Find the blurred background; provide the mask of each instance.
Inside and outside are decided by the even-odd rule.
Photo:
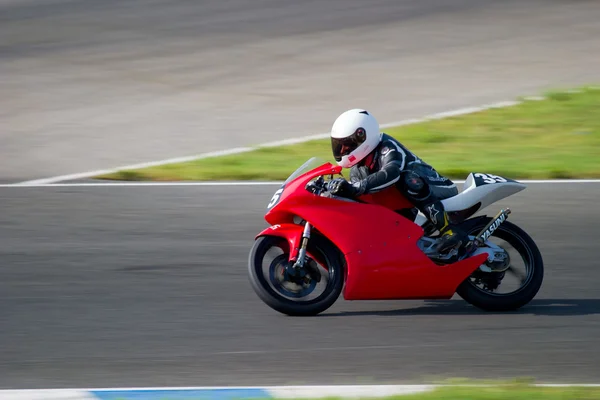
[[[86,1],[10,1],[3,1],[0,10],[0,72],[1,180],[14,181],[82,172],[244,146],[293,137],[327,132],[336,116],[350,107],[368,108],[383,123],[497,101],[512,100],[515,96],[539,94],[540,90],[586,84],[598,78],[599,51],[598,2],[539,0],[493,2],[472,0],[374,1],[335,0],[327,1],[177,1],[124,0]]]
[[[511,206],[515,221],[536,239],[547,262],[547,278],[538,299],[525,312],[503,315],[480,313],[459,300],[428,304],[421,302],[337,303],[328,317],[309,319],[284,318],[263,305],[251,291],[246,274],[247,255],[275,186],[215,187],[72,187],[38,188],[6,187],[0,188],[0,388],[120,386],[415,382],[444,377],[492,378],[530,376],[545,380],[592,381],[599,375],[597,337],[600,332],[597,259],[593,250],[600,220],[597,210],[598,185],[558,186],[540,184],[493,207]],[[367,0],[224,0],[206,1],[172,0],[0,0],[0,183],[5,184],[195,154],[326,132],[340,112],[356,107],[367,108],[383,123],[540,93],[545,90],[600,82],[600,5],[599,1],[519,0]]]

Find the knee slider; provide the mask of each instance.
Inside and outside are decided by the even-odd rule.
[[[407,194],[416,199],[421,200],[426,199],[430,195],[430,191],[429,186],[419,175],[412,171],[406,171],[402,173],[402,180],[404,188]]]

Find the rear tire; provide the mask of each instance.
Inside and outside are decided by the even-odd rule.
[[[517,310],[530,302],[536,295],[541,287],[544,275],[544,268],[542,256],[535,242],[525,231],[509,221],[504,221],[492,235],[506,241],[517,250],[525,263],[527,271],[525,283],[516,291],[506,294],[496,294],[477,287],[471,280],[471,276],[461,283],[457,289],[457,294],[471,305],[486,311],[500,312]],[[467,229],[468,235],[475,235],[483,229],[493,218],[485,217]],[[476,271],[480,276],[486,272]]]
[[[262,268],[262,262],[268,250],[274,247],[282,249],[287,259],[289,252],[289,243],[284,238],[273,236],[262,236],[256,240],[249,255],[248,269],[250,282],[254,291],[264,303],[276,311],[291,316],[313,316],[323,312],[333,305],[341,293],[345,278],[343,261],[339,255],[336,248],[326,240],[314,234],[309,241],[308,250],[314,254],[319,253],[326,262],[326,267],[329,273],[326,287],[323,293],[314,299],[306,301],[294,301],[283,296],[272,288],[267,281],[271,277],[265,277]]]

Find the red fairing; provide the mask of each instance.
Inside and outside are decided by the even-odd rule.
[[[293,222],[293,213],[290,212],[289,207],[294,204],[313,204],[314,201],[321,198],[309,192],[305,189],[307,183],[314,178],[322,175],[337,174],[341,172],[341,167],[332,165],[330,162],[325,164],[296,178],[293,182],[288,182],[283,192],[276,203],[265,215],[265,220],[271,225]]]
[[[290,247],[289,258],[290,262],[294,259],[301,244],[303,230],[303,226],[294,224],[277,224],[267,228],[258,234],[256,238],[263,236],[274,236],[281,237],[287,240]],[[306,251],[308,255],[319,263],[323,268],[327,269],[327,262],[321,258],[319,254],[313,254],[309,251]]]
[[[344,299],[349,300],[420,299],[450,299],[454,294],[459,284],[463,281],[486,260],[486,253],[446,266],[438,266],[431,262],[409,263],[409,259],[399,260],[381,252],[377,254],[374,248],[372,252],[347,254],[348,264],[358,268],[349,267],[348,277],[344,291]],[[405,247],[407,252],[417,252],[414,248]]]
[[[314,177],[335,172],[339,168],[328,164],[307,173],[288,183],[277,204],[264,217],[271,225],[287,223],[296,215],[311,223],[320,233],[328,238],[339,248],[346,257],[347,263],[347,279],[343,294],[345,299],[352,300],[452,298],[458,285],[486,260],[486,253],[446,266],[439,266],[432,262],[417,246],[417,242],[423,234],[422,228],[387,207],[375,204],[368,204],[316,196],[305,189],[305,185]],[[387,204],[401,204],[397,196],[394,201]]]
[[[299,225],[289,224],[276,224],[265,229],[256,236],[256,238],[263,236],[275,236],[285,238],[288,242],[290,246],[290,254],[292,254],[294,249],[298,248],[300,246],[302,233],[303,233],[303,227]]]
[[[391,210],[399,210],[407,208],[412,208],[413,204],[397,190],[393,187],[374,193],[360,196],[360,200],[361,200],[371,204],[377,204],[385,207]]]

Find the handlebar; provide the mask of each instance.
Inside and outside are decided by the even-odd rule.
[[[319,195],[321,195],[322,192],[327,190],[327,186],[323,177],[324,176],[321,176],[315,180],[310,182],[306,185],[306,189],[314,194]]]
[[[329,197],[340,200],[345,201],[353,202],[357,202],[357,199],[355,199],[333,195],[328,191],[327,184],[322,175],[314,181],[307,183],[306,188],[308,191],[318,196],[322,196]],[[323,195],[325,191],[328,195]]]

